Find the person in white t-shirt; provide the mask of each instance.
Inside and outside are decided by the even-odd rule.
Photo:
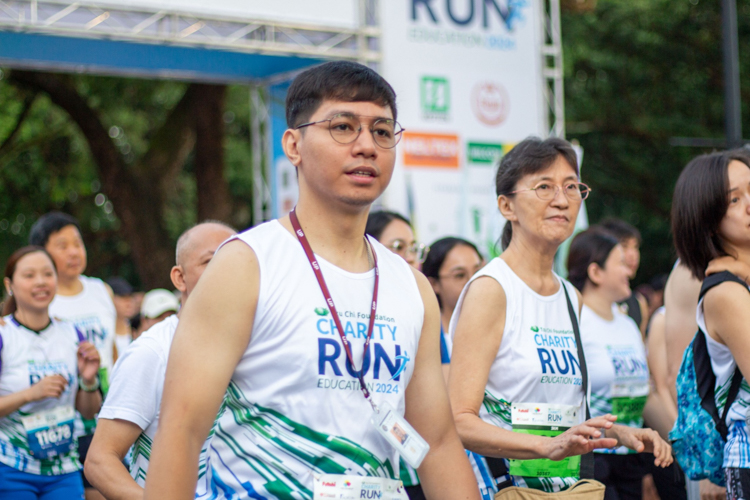
[[[112,291],[102,280],[83,275],[87,265],[87,256],[78,221],[70,215],[55,211],[42,215],[32,226],[29,235],[29,244],[43,246],[53,258],[58,272],[58,287],[57,294],[49,307],[50,315],[55,318],[72,322],[97,349],[101,360],[99,374],[102,390],[105,396],[109,383],[109,375],[114,363],[114,344],[116,317]],[[80,457],[84,461],[96,422],[92,419],[83,420],[85,434],[78,439]],[[87,500],[98,500],[102,498],[90,485],[85,476],[83,478]]]
[[[153,326],[140,337],[123,353],[115,366],[110,390],[106,401],[99,415],[99,423],[85,465],[85,471],[93,485],[110,500],[125,499],[142,496],[147,476],[151,446],[159,424],[160,406],[168,355],[178,320],[178,315],[172,315]],[[220,244],[237,232],[222,223],[209,222],[196,225],[183,233],[178,240],[176,254],[176,264],[171,271],[171,278],[174,285],[182,294],[183,303],[188,300],[189,296]],[[122,461],[132,446],[133,450],[129,473]],[[200,478],[205,471],[205,453],[201,453]]]
[[[141,324],[139,330],[144,332],[160,322],[173,315],[178,313],[180,304],[175,294],[165,289],[154,289],[144,294],[141,306]],[[134,337],[138,338],[139,334]]]
[[[615,235],[597,227],[578,233],[571,243],[567,262],[570,282],[582,293],[584,303],[581,314],[581,334],[591,385],[591,416],[616,415],[618,424],[637,429],[644,427],[643,415],[648,399],[653,400],[650,389],[650,376],[645,348],[638,325],[630,316],[621,312],[617,304],[631,295],[629,280],[630,271],[623,246]],[[642,493],[642,481],[654,456],[640,455],[635,451],[622,446],[616,448],[595,450],[595,477],[606,486],[609,497],[625,500],[640,500]],[[669,491],[668,499],[686,499],[684,480],[657,485],[660,492]],[[678,477],[678,471],[674,470],[663,477]],[[652,429],[639,431],[657,434]]]
[[[116,332],[115,339],[116,355],[121,355],[132,341],[132,328],[129,320],[138,313],[133,287],[123,278],[119,276],[109,277],[105,282],[110,286],[113,293],[113,299],[117,315],[116,322]]]
[[[7,262],[3,286],[10,297],[4,305],[4,320],[0,330],[0,499],[40,499],[57,500],[82,499],[84,494],[74,430],[77,411],[91,419],[101,406],[98,377],[99,357],[97,350],[72,324],[50,318],[48,307],[54,296],[57,283],[55,267],[51,257],[41,246],[27,246],[16,251]]]
[[[221,247],[183,309],[169,358],[159,428],[154,445],[146,489],[146,499],[185,499],[193,497],[199,452],[223,400],[227,408],[218,419],[209,457],[210,492],[200,498],[272,499],[349,497],[403,499],[407,497],[397,478],[399,453],[416,465],[426,496],[434,500],[478,500],[475,481],[454,426],[440,367],[439,347],[439,312],[434,293],[425,277],[364,232],[370,206],[385,190],[393,172],[401,129],[396,120],[395,92],[372,68],[342,60],[312,67],[296,77],[287,94],[287,129],[281,141],[288,159],[298,169],[299,205],[289,215],[248,230]],[[404,446],[394,438],[407,430]]]

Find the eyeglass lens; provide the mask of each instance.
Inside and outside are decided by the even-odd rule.
[[[571,183],[564,186],[564,192],[567,197],[572,200],[585,199],[588,195],[590,190],[588,186],[582,183]],[[558,186],[546,183],[543,183],[534,188],[534,190],[539,198],[543,200],[551,200],[556,196],[559,189]]]
[[[360,134],[362,126],[358,116],[347,114],[341,114],[333,117],[330,120],[329,130],[334,140],[342,144],[347,144],[356,140]],[[401,137],[400,128],[394,120],[384,119],[378,119],[372,125],[370,129],[374,140],[379,146],[388,149],[395,147]]]

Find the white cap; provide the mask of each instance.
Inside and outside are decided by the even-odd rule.
[[[141,313],[143,317],[151,319],[156,318],[166,312],[171,311],[177,312],[179,309],[179,303],[176,297],[169,291],[165,289],[155,289],[148,292],[144,295],[141,307]]]

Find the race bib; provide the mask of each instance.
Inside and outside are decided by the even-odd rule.
[[[314,492],[313,499],[341,499],[345,500],[366,499],[391,500],[409,500],[402,482],[398,480],[377,477],[325,474],[314,477]]]
[[[46,411],[38,412],[20,419],[26,432],[30,453],[33,457],[40,460],[47,459],[66,454],[73,450],[76,444],[73,438],[75,411],[72,406],[63,406]]]
[[[641,383],[619,384],[615,383],[611,385],[612,413],[618,417],[618,423],[625,425],[632,423],[637,423],[641,421],[648,396],[650,388],[649,383]]]
[[[519,433],[551,437],[555,437],[570,428],[580,423],[579,406],[524,403],[514,403],[511,407],[511,418],[512,430]],[[510,474],[515,476],[532,477],[580,477],[580,456],[572,456],[559,461],[555,461],[547,459],[534,459],[526,460],[510,459]]]

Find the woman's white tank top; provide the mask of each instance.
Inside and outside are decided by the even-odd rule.
[[[521,405],[520,412],[546,411],[542,405],[559,405],[579,408],[575,414],[576,423],[584,422],[582,379],[574,332],[564,292],[561,286],[554,295],[542,296],[534,291],[514,273],[504,260],[498,257],[473,276],[469,283],[483,276],[492,277],[502,286],[506,296],[506,318],[501,344],[490,370],[479,416],[484,422],[512,431],[512,407]],[[543,484],[529,478],[513,477],[514,483],[554,492],[570,482],[570,478],[546,478]],[[455,328],[462,309],[468,283],[460,297],[450,323],[450,338],[455,342]],[[572,284],[555,275],[567,289],[578,320],[578,296]],[[552,413],[558,410],[552,410],[548,418],[557,418]]]
[[[371,425],[372,408],[362,394],[313,271],[298,240],[276,220],[249,230],[235,237],[251,247],[257,256],[260,270],[260,293],[250,342],[235,370],[225,399],[226,409],[219,419],[208,459],[209,487],[205,498],[312,498],[313,474],[322,473],[393,477],[398,465],[393,450]],[[365,379],[376,403],[387,401],[403,415],[405,408],[405,391],[412,374],[424,317],[424,307],[415,278],[408,264],[376,241],[372,241],[380,271],[380,285],[376,319],[368,356],[364,363]],[[345,271],[318,257],[323,274],[334,301],[355,359],[355,368],[361,368],[374,282],[374,271],[358,274]]]

